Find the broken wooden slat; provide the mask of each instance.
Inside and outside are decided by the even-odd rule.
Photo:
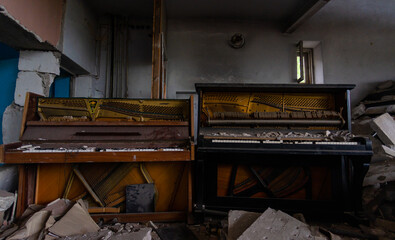
[[[73,169],[73,170],[76,175],[80,180],[83,184],[86,189],[89,193],[94,199],[101,207],[104,207],[104,205],[100,199],[96,194],[88,183],[85,179],[81,172],[76,168]]]
[[[88,209],[88,212],[92,214],[93,213],[120,213],[120,208],[108,207],[93,207]]]

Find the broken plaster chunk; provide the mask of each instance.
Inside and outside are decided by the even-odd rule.
[[[56,76],[56,75],[49,73],[39,73],[40,78],[41,76],[42,82],[42,86],[44,89],[44,96],[49,96],[50,88],[52,83],[53,83]]]
[[[127,232],[117,233],[108,239],[111,240],[121,240],[127,239],[146,240],[151,240],[152,238],[151,233],[152,229],[150,228],[142,228],[135,232]]]
[[[393,160],[389,160],[391,161],[386,161],[378,162],[370,164],[369,169],[364,179],[363,184],[364,188],[366,186],[374,185],[378,183],[382,183],[394,181],[395,179],[395,161]]]
[[[393,156],[391,157],[395,157],[395,148],[394,146],[388,147],[384,145],[382,145],[382,148],[384,152],[388,155]]]
[[[27,72],[21,71],[18,73],[18,77],[16,81],[15,93],[14,94],[15,103],[20,106],[24,106],[25,102],[26,93],[28,92],[32,92],[41,95],[45,95],[45,89],[43,86],[43,80],[39,74],[35,72]]]
[[[365,105],[362,103],[360,103],[360,104],[352,109],[352,119],[356,119],[361,116],[365,113],[366,109]]]
[[[83,234],[91,232],[97,232],[99,229],[98,225],[93,221],[82,202],[78,201],[80,202],[75,203],[73,207],[58,221],[50,228],[49,227],[49,232],[57,236],[63,237],[71,235]]]
[[[21,107],[13,103],[6,108],[3,114],[2,125],[3,144],[13,143],[14,142],[18,142],[19,140],[19,136],[21,125],[23,113],[23,107]]]
[[[229,210],[228,221],[228,239],[231,240],[235,240],[262,214],[260,213],[243,211],[235,210],[231,210],[230,212]]]
[[[315,238],[312,235],[308,225],[280,211],[277,211],[269,208],[237,239],[241,240],[264,239],[288,240],[289,239],[311,239]]]
[[[395,145],[395,122],[392,116],[387,113],[385,113],[376,118],[371,122],[371,126],[377,133],[381,141],[382,141],[387,145]]]
[[[60,71],[60,60],[58,54],[53,52],[47,51],[20,51],[19,61],[18,68],[21,71],[27,71],[45,73],[50,73],[54,74],[59,75]]]
[[[48,219],[51,213],[50,211],[38,211],[32,215],[26,223],[24,227],[22,227],[10,237],[8,238],[9,240],[24,239],[37,239],[39,234],[43,228],[44,229],[46,227]]]

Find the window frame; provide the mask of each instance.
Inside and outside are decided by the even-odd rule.
[[[315,83],[314,78],[314,63],[313,48],[305,48],[303,47],[303,43],[302,41],[298,43],[297,52],[297,62],[296,60],[297,66],[296,65],[297,72],[297,82],[301,84],[313,84]],[[298,76],[299,74],[300,76],[299,78]],[[299,57],[299,62],[298,60]]]

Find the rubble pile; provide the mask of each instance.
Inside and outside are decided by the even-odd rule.
[[[0,226],[3,225],[7,225],[8,223],[13,221],[15,215],[16,205],[16,201],[17,199],[16,194],[11,193],[3,190],[0,190]]]
[[[352,112],[353,120],[353,133],[359,135],[368,136],[371,140],[374,153],[372,157],[368,172],[365,177],[363,184],[364,188],[363,199],[364,210],[373,226],[386,230],[395,232],[395,122],[394,118],[395,114],[395,81],[387,81],[378,85],[375,90],[364,99]]]
[[[61,239],[68,240],[116,240],[127,239],[152,240],[152,228],[143,225],[127,223],[128,224],[122,224],[115,221],[105,225],[103,224],[97,225],[90,216],[85,203],[81,200],[74,202],[64,199],[58,199],[45,206],[31,205],[15,223],[4,225],[0,228],[0,239],[12,240],[23,239],[36,240],[34,239],[43,240]]]

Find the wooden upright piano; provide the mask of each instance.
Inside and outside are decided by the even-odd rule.
[[[115,217],[120,221],[128,222],[153,220],[154,221],[187,220],[192,208],[192,189],[191,162],[194,158],[193,133],[193,124],[191,116],[193,112],[193,101],[189,100],[114,99],[61,98],[46,98],[28,92],[24,110],[20,142],[2,145],[0,149],[0,162],[7,164],[19,164],[19,180],[17,214],[20,216],[29,204],[45,204],[62,197],[70,199],[86,198],[92,205],[92,218],[109,220]],[[125,213],[125,187],[134,184],[143,184],[148,182],[155,185],[155,205],[152,212],[134,213]]]

